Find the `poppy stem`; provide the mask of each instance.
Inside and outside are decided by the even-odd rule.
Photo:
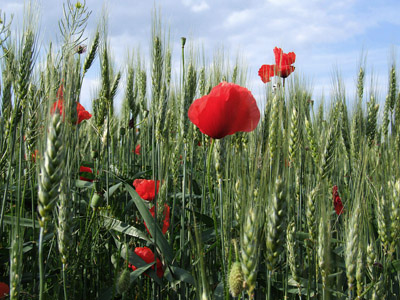
[[[215,201],[214,203],[213,190],[211,181],[211,177],[210,170],[212,154],[215,142],[215,139],[211,139],[211,143],[208,155],[207,162],[207,177],[208,181],[209,195],[212,207],[212,213],[216,238],[218,241],[218,228],[216,216]]]

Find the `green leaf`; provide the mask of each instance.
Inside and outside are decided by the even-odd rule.
[[[202,231],[201,236],[201,240],[205,243],[213,242],[215,239],[215,229],[213,228],[212,228]]]
[[[150,233],[153,238],[155,244],[160,250],[165,259],[169,265],[171,265],[174,257],[173,252],[168,242],[164,236],[161,230],[154,220],[153,216],[150,214],[149,210],[144,203],[144,202],[139,196],[131,185],[125,183],[126,189],[131,196],[139,212],[146,223],[146,225]]]
[[[140,275],[148,270],[151,266],[155,264],[155,262],[154,262],[147,264],[144,266],[136,269],[135,271],[131,272],[130,277],[130,283],[132,284]]]
[[[198,222],[200,222],[204,224],[208,227],[214,227],[214,222],[212,218],[204,214],[202,214],[198,212],[188,209],[185,210],[192,212],[195,215],[197,223]]]
[[[400,260],[396,260],[392,262],[392,264],[394,268],[397,272],[400,272]]]
[[[80,165],[82,166],[89,167],[93,169],[95,167],[93,162],[92,161],[88,161],[82,160],[84,161],[81,161]]]
[[[92,188],[94,186],[93,182],[91,182],[80,180],[76,180],[76,187],[81,188]]]
[[[101,215],[103,219],[103,226],[105,227],[130,236],[145,240],[145,241],[150,242],[152,242],[151,241],[143,231],[139,230],[136,228],[116,219],[107,216]]]
[[[139,274],[136,276],[138,276],[144,272],[146,270],[146,274],[150,276],[154,281],[160,285],[162,285],[162,281],[157,275],[155,271],[151,269],[148,269],[155,263],[153,262],[149,264],[148,264],[140,257],[135,253],[129,249],[127,249],[125,245],[123,245],[121,251],[121,257],[128,257],[128,262],[133,265],[137,268],[142,270],[143,267],[143,271]],[[131,279],[132,281],[132,276]]]
[[[112,186],[108,189],[108,195],[106,192],[104,195],[105,199],[109,199],[109,197],[111,197],[114,193],[121,185],[122,183],[120,182]]]
[[[123,216],[126,215],[131,208],[134,204],[134,202],[131,198],[131,200],[129,200],[122,214]]]
[[[34,223],[36,228],[39,228],[40,226],[38,221],[36,220],[29,219],[25,218],[20,218],[19,221],[19,225],[23,227],[29,227],[33,228],[34,227],[33,224]],[[4,223],[11,225],[16,224],[16,217],[14,216],[4,215]]]
[[[214,295],[213,299],[219,300],[220,299],[224,299],[224,289],[223,282],[220,282],[214,291]]]
[[[165,277],[166,277],[168,281],[173,282],[176,284],[180,282],[184,282],[190,284],[194,286],[195,285],[195,281],[191,273],[181,268],[174,266],[168,266],[165,273]]]
[[[113,297],[113,287],[109,287],[107,288],[106,288],[102,290],[101,291],[99,299],[106,300],[111,300]]]

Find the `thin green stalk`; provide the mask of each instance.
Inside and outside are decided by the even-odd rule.
[[[67,278],[65,268],[65,264],[62,264],[62,270],[63,282],[63,286],[64,300],[67,300],[68,298],[67,294],[67,290],[66,285],[67,287],[66,281],[67,283]]]
[[[209,195],[212,208],[212,213],[214,224],[215,234],[217,240],[218,238],[218,228],[216,216],[215,201],[214,203],[213,190],[211,180],[211,175],[210,171],[211,165],[211,161],[215,139],[212,139],[208,155],[207,162],[207,175],[208,181]]]
[[[271,280],[272,272],[271,270],[267,270],[267,296],[266,300],[271,300]]]
[[[4,215],[5,205],[7,197],[10,180],[10,178],[11,168],[14,156],[15,138],[16,140],[17,124],[18,123],[17,116],[17,112],[18,112],[20,108],[20,104],[21,100],[19,98],[18,101],[14,109],[14,113],[12,118],[11,125],[12,132],[10,137],[11,141],[11,145],[10,150],[11,155],[10,159],[8,163],[8,169],[7,167],[8,172],[5,186],[1,208],[0,219],[0,239],[1,241],[3,231],[3,227]]]
[[[43,226],[42,225],[40,229],[39,240],[39,274],[40,278],[39,289],[39,300],[43,300],[44,298],[44,287],[45,275],[44,271],[43,252],[43,244],[44,230],[45,230]]]
[[[107,165],[106,180],[106,188],[107,196],[109,193],[109,180],[110,162],[111,158],[110,157],[111,153],[110,155],[110,118],[110,103],[108,106],[107,126],[106,148]],[[109,204],[109,197],[107,197],[107,207]]]
[[[223,210],[222,189],[222,180],[220,177],[218,180],[218,191],[220,203],[220,233],[222,260],[221,258],[222,270],[222,280],[224,288],[225,294],[229,294],[229,289],[226,283],[226,278],[225,261],[226,255],[225,257],[224,236],[224,226]]]
[[[185,213],[186,205],[186,154],[187,156],[186,143],[184,147],[183,164],[183,168],[182,189],[182,203],[181,220],[180,241],[180,250],[182,254],[181,259],[181,264],[184,269],[186,265],[187,254],[185,250],[185,221],[186,211]],[[185,291],[186,291],[184,283],[182,283],[180,296],[185,298]]]

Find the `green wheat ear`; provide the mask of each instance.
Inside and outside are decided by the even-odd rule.
[[[38,197],[39,195],[38,209],[40,216],[40,226],[45,227],[46,222],[50,220],[50,215],[56,201],[58,199],[60,183],[62,177],[63,167],[62,169],[64,156],[62,143],[63,143],[62,135],[63,129],[61,117],[57,109],[52,116],[49,123],[47,139],[43,162],[41,166],[41,172],[39,176],[39,186]]]
[[[69,252],[72,241],[72,202],[67,193],[67,183],[65,178],[63,178],[60,184],[60,188],[58,208],[58,222],[57,231],[58,247],[61,258],[62,263],[66,265],[69,253]]]
[[[242,229],[241,250],[241,265],[246,287],[248,295],[252,298],[256,285],[257,272],[258,262],[258,249],[259,245],[257,240],[258,238],[258,226],[256,220],[256,212],[252,207],[248,212],[244,225]]]
[[[294,221],[293,221],[288,224],[288,225],[286,233],[287,243],[288,262],[293,279],[299,284],[299,280],[298,267],[296,262],[298,258],[296,256],[296,250],[297,244],[295,239],[296,229]]]
[[[281,178],[277,178],[275,185],[275,190],[270,200],[270,205],[266,211],[267,221],[265,224],[266,240],[266,255],[267,267],[270,271],[274,269],[277,263],[280,256],[280,251],[283,244],[283,237],[286,230],[286,210],[287,204],[286,197],[286,193],[284,189],[285,185],[283,180]]]
[[[359,234],[360,226],[359,228],[360,218],[360,213],[361,213],[359,205],[357,203],[357,207],[354,209],[353,213],[348,222],[347,231],[347,235],[345,247],[345,254],[346,274],[348,281],[349,292],[349,296],[351,296],[351,293],[355,286],[356,274],[356,264],[358,255],[359,241]]]

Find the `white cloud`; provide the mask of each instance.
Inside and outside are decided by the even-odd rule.
[[[191,8],[193,12],[201,12],[209,9],[209,5],[205,2],[203,1],[199,4],[193,5],[192,8]]]
[[[240,25],[242,25],[247,22],[253,18],[255,12],[253,10],[247,9],[246,10],[238,11],[236,11],[230,14],[226,20],[224,24],[224,26],[230,28],[230,27],[234,27]]]
[[[194,0],[182,0],[182,2],[185,6],[190,7],[190,8],[192,11],[197,13],[200,12],[207,10],[210,8],[207,2],[203,0],[202,1]]]

